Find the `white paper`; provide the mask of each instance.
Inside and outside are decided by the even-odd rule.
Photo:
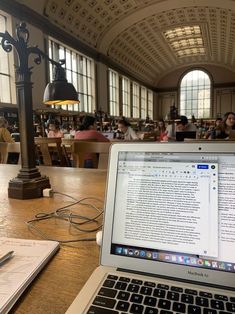
[[[59,247],[59,243],[52,241],[30,240],[7,238],[0,238],[0,255],[8,251],[14,251],[13,257],[8,260],[0,266],[0,313],[7,313],[20,295],[47,262],[54,253]]]

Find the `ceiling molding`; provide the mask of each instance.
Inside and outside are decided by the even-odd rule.
[[[45,0],[33,7],[34,0],[0,0],[0,8],[20,18],[41,29],[44,33],[49,35],[69,46],[129,77],[150,88],[158,86],[159,81],[173,71],[187,66],[191,67],[203,64],[220,66],[235,73],[235,0],[229,0],[90,0]],[[168,31],[172,34],[182,27],[186,29],[201,29],[200,40],[201,49],[199,49],[199,42],[197,36],[191,33],[191,37],[185,33],[182,37],[174,38],[164,35]]]
[[[21,4],[14,0],[0,0],[0,9],[20,20],[24,21],[42,30],[44,34],[48,35],[55,38],[63,43],[84,54],[94,59],[95,61],[100,62],[113,69],[121,74],[126,76],[142,85],[143,85],[150,89],[154,89],[154,86],[141,79],[138,75],[134,76],[133,73],[116,63],[111,59],[107,56],[100,53],[96,50],[88,46],[76,38],[52,23],[45,17],[36,12],[25,5]]]

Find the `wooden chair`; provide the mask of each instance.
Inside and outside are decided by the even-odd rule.
[[[86,140],[70,138],[62,138],[62,147],[63,153],[65,157],[66,161],[69,166],[73,166],[72,165],[74,158],[76,159],[76,156],[74,156],[73,150],[72,148],[74,143],[77,142],[82,141],[97,142],[97,139],[92,139]]]
[[[6,142],[0,142],[0,163],[5,164],[7,163],[8,153],[8,143]]]
[[[8,153],[15,153],[19,154],[18,160],[18,164],[21,164],[21,153],[20,142],[17,142],[13,143],[8,143]]]
[[[156,141],[157,135],[155,132],[145,132],[143,135],[143,141]]]
[[[84,166],[84,162],[87,158],[87,154],[91,155],[94,169],[95,168],[103,169],[107,169],[108,163],[109,151],[111,143],[112,142],[100,142],[82,141],[78,141],[73,143],[72,149],[74,160],[74,167],[78,167],[83,168]]]
[[[48,166],[56,165],[59,166],[66,166],[66,160],[62,150],[61,143],[61,138],[53,138],[39,137],[35,137],[34,139],[36,147],[36,155],[38,155],[39,160],[43,165]]]

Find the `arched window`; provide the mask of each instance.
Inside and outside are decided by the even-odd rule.
[[[180,86],[180,114],[189,117],[193,115],[197,118],[210,118],[211,98],[211,81],[209,75],[205,72],[201,70],[194,70],[189,72],[182,78]]]

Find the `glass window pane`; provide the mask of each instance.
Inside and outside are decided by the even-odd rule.
[[[209,118],[210,116],[211,96],[210,98],[211,92],[211,82],[208,74],[201,70],[194,70],[187,73],[183,78],[181,82],[180,93],[180,113],[188,116],[189,117],[193,115],[197,118]]]
[[[12,69],[12,73],[14,72],[13,68],[14,64],[10,64],[10,54],[4,51],[1,46],[1,40],[0,42],[0,102],[7,103],[12,103],[12,98],[11,83],[13,87],[14,86],[16,85],[12,83],[16,81],[14,77],[10,75],[10,68]],[[1,14],[0,15],[0,32],[3,33],[8,30],[7,29],[7,18]]]
[[[54,47],[53,48],[53,58],[56,62],[56,55],[58,55],[60,59],[65,59],[65,67],[67,80],[73,84],[78,93],[78,99],[80,100],[80,104],[69,105],[67,110],[82,111],[93,113],[96,107],[95,100],[95,74],[94,70],[95,68],[94,64],[94,60],[85,56],[69,47],[65,46],[58,42],[54,39],[50,38],[49,41],[49,47]],[[52,79],[52,75],[50,70],[50,79]],[[52,52],[52,48],[50,49]]]

